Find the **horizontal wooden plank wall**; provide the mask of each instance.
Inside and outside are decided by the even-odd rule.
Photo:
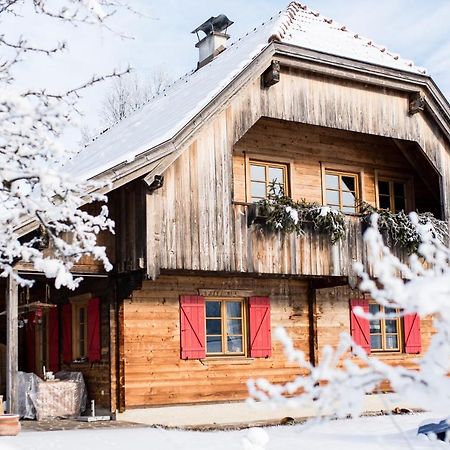
[[[277,280],[230,277],[226,278],[212,277],[188,277],[163,275],[156,281],[145,281],[141,290],[134,291],[129,299],[124,300],[123,315],[124,324],[123,331],[125,366],[124,378],[126,407],[213,401],[241,400],[247,397],[246,381],[253,377],[266,377],[274,382],[287,381],[300,372],[295,366],[286,362],[280,344],[274,340],[272,358],[218,358],[199,360],[180,360],[179,296],[185,294],[198,294],[198,289],[249,290],[255,295],[270,295],[272,330],[279,325],[284,325],[295,342],[295,346],[309,355],[307,283],[293,280]]]

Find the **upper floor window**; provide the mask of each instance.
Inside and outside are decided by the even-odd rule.
[[[369,303],[369,310],[371,314],[376,314],[381,313],[387,316],[391,315],[396,317],[389,318],[387,317],[381,319],[371,320],[369,321],[370,331],[370,346],[372,351],[400,351],[400,323],[399,312],[397,309],[385,307],[375,303]]]
[[[345,213],[357,213],[358,186],[359,184],[358,178],[358,174],[337,171],[325,170],[325,204],[333,208],[338,209]]]
[[[388,209],[395,213],[401,211],[406,211],[406,194],[407,190],[406,187],[406,183],[399,181],[383,179],[378,179],[378,200],[379,208],[384,209]]]
[[[286,164],[275,163],[262,161],[250,160],[249,164],[250,186],[250,194],[251,202],[256,202],[261,200],[267,198],[271,186],[275,187],[275,193],[278,194],[282,192],[286,195],[288,195],[288,168]]]

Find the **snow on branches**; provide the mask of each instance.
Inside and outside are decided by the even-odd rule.
[[[27,282],[20,278],[14,270],[15,264],[20,261],[30,263],[48,277],[55,278],[55,287],[66,286],[74,289],[79,282],[69,272],[81,256],[88,254],[101,261],[108,271],[111,267],[104,248],[96,244],[96,237],[101,230],[113,231],[113,223],[108,217],[108,208],[104,205],[96,216],[80,208],[86,204],[106,201],[102,195],[90,194],[99,186],[94,183],[80,185],[78,181],[64,174],[64,165],[74,152],[62,145],[61,137],[67,124],[76,122],[78,100],[82,90],[108,77],[119,77],[121,73],[113,73],[106,76],[96,76],[74,88],[63,92],[51,92],[44,88],[29,88],[16,82],[16,68],[30,53],[44,58],[66,50],[66,42],[58,43],[51,49],[30,42],[24,37],[13,39],[1,33],[0,38],[0,276],[14,275],[21,283]],[[56,2],[41,0],[20,1],[12,0],[0,0],[0,24],[10,15],[20,18],[24,8],[31,6],[33,13],[58,22],[97,24],[106,26],[105,20],[118,8],[127,6],[116,0],[60,0]]]
[[[428,349],[416,359],[418,370],[387,364],[375,356],[367,355],[363,348],[357,345],[348,333],[342,333],[337,348],[324,347],[319,364],[313,367],[303,352],[295,349],[292,341],[283,328],[276,329],[276,336],[281,341],[287,358],[308,374],[285,384],[272,384],[264,379],[249,380],[248,384],[250,395],[254,400],[276,402],[290,402],[299,407],[306,405],[314,407],[318,416],[345,417],[349,415],[359,415],[363,409],[364,394],[371,392],[384,381],[388,380],[394,391],[415,405],[427,409],[430,405],[447,415],[450,402],[450,319],[450,249],[440,241],[430,223],[422,223],[416,213],[411,213],[410,219],[421,239],[417,254],[411,254],[407,265],[393,255],[384,243],[377,224],[378,216],[372,215],[372,225],[364,235],[375,278],[371,277],[359,262],[354,267],[361,279],[360,289],[370,294],[371,298],[381,305],[399,311],[398,315],[417,314],[421,317],[432,316],[435,331]],[[356,314],[369,320],[397,317],[397,315],[379,313],[375,315],[353,310]]]

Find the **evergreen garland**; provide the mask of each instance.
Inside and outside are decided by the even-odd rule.
[[[287,233],[291,233],[295,232],[298,236],[303,236],[305,232],[304,228],[306,224],[311,223],[315,229],[330,236],[332,245],[345,237],[346,229],[344,215],[341,211],[315,203],[311,203],[304,200],[296,201],[285,195],[281,185],[273,183],[269,188],[269,193],[267,199],[261,200],[254,205],[254,208],[259,210],[264,218],[263,225],[271,231],[281,231]],[[250,223],[257,223],[255,219]]]
[[[360,208],[363,222],[370,224],[370,216],[374,213],[378,213],[378,226],[380,231],[384,233],[388,246],[400,246],[406,250],[409,254],[417,252],[419,246],[421,242],[420,236],[407,214],[403,211],[394,213],[386,209],[378,209],[362,201]],[[420,225],[429,225],[434,237],[444,244],[448,242],[449,234],[447,223],[434,217],[432,213],[427,212],[425,213],[417,213]]]
[[[278,183],[270,183],[268,197],[252,205],[253,213],[250,218],[250,224],[257,224],[273,232],[295,233],[299,236],[305,236],[305,225],[310,224],[320,233],[329,234],[332,245],[344,238],[346,234],[345,215],[340,211],[314,202],[312,203],[305,200],[295,201],[284,194],[282,186]],[[410,254],[416,252],[421,242],[420,236],[407,214],[403,211],[395,213],[385,209],[378,209],[363,201],[360,205],[361,220],[368,225],[370,224],[370,216],[374,213],[378,214],[378,227],[385,236],[388,247],[401,246]],[[447,223],[434,217],[432,213],[418,213],[419,224],[429,225],[434,237],[444,244],[449,242],[449,231]]]

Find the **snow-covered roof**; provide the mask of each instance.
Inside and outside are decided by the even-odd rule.
[[[353,32],[297,2],[291,2],[287,8],[265,23],[234,43],[207,65],[181,78],[137,111],[132,114],[101,134],[74,157],[70,164],[69,171],[82,178],[89,179],[121,164],[133,161],[137,156],[171,139],[209,104],[226,87],[273,41],[284,43],[404,71],[423,74],[424,70]]]

